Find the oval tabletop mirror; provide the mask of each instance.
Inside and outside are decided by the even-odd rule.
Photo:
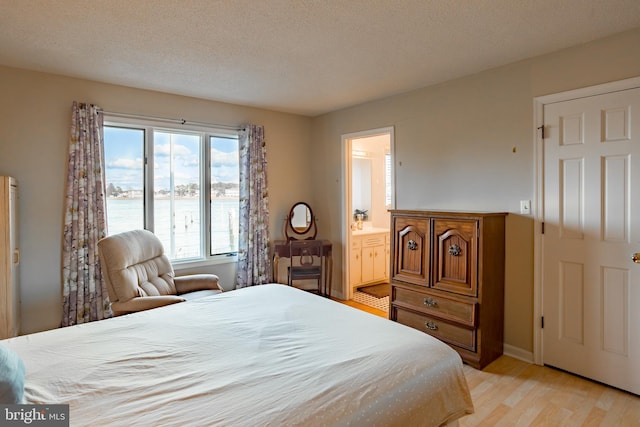
[[[312,211],[309,205],[304,202],[299,202],[294,204],[290,211],[288,218],[288,225],[294,233],[301,235],[309,233],[312,227],[315,223],[315,219]],[[315,234],[312,238],[315,238]]]
[[[311,209],[307,204],[303,202],[299,202],[292,207],[290,213],[289,218],[291,226],[294,232],[298,234],[303,234],[309,231],[312,223],[312,213]]]

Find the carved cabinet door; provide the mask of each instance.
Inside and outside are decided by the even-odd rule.
[[[430,237],[429,233],[430,227],[430,220],[427,218],[420,218],[408,216],[399,216],[394,218],[395,223],[393,227],[395,231],[393,248],[394,252],[392,270],[392,276],[393,280],[424,286],[429,286],[429,281]]]
[[[478,221],[463,219],[434,219],[433,278],[432,288],[470,296],[477,296],[478,286],[477,256],[478,252]]]

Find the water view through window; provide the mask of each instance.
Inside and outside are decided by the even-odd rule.
[[[223,137],[207,135],[203,133],[105,126],[104,132],[107,193],[107,218],[109,235],[145,227],[145,206],[153,204],[153,212],[147,212],[147,218],[152,218],[154,232],[162,242],[166,252],[172,260],[204,259],[204,249],[210,247],[209,255],[234,253],[237,249],[239,199],[238,194],[239,171],[238,141],[236,136]],[[153,170],[153,185],[145,189],[145,132],[152,132],[153,159],[149,169]],[[210,178],[210,195],[206,198],[206,192],[201,191],[207,165]],[[206,214],[210,219],[210,235],[206,235]],[[154,202],[145,204],[145,198]]]

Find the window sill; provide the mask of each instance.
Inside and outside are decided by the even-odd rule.
[[[174,271],[189,270],[195,268],[226,264],[237,263],[237,255],[221,255],[205,259],[195,260],[175,261],[171,261]]]

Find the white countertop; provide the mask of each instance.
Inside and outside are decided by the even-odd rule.
[[[389,233],[390,229],[371,227],[367,227],[369,228],[364,228],[361,230],[353,230],[352,233],[353,236],[359,236],[373,234],[385,233]]]

